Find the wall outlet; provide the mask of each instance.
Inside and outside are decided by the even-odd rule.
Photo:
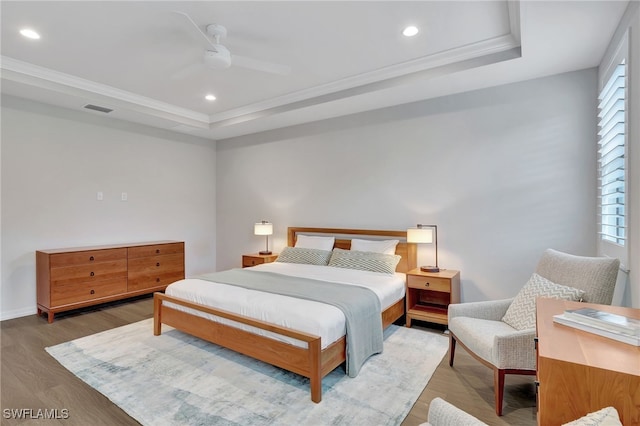
[[[98,201],[102,201],[104,199],[103,192],[97,192],[97,194],[96,198]]]
[[[121,197],[121,201],[127,201],[128,199],[128,194],[126,192],[122,192]]]

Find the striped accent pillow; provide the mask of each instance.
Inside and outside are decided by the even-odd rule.
[[[522,330],[535,328],[536,324],[536,298],[543,297],[573,301],[581,301],[585,293],[584,290],[557,284],[535,273],[533,273],[527,284],[523,287],[514,299],[501,320],[518,330]]]
[[[391,274],[395,272],[396,267],[402,257],[398,255],[391,255],[379,253],[344,250],[335,247],[330,259],[328,266],[351,269],[362,270]]]
[[[331,252],[332,251],[308,248],[290,247],[285,247],[279,255],[275,262],[319,265],[326,266],[328,263],[331,256]]]

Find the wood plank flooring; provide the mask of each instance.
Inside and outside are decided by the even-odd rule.
[[[100,393],[94,390],[57,363],[43,348],[151,317],[153,310],[152,297],[143,297],[56,315],[54,324],[48,324],[45,318],[34,315],[0,322],[0,406],[2,413],[0,425],[42,425],[57,424],[69,426],[82,425],[137,425],[138,423]],[[448,366],[448,354],[443,360],[405,420],[402,426],[415,426],[426,421],[429,402],[435,397],[439,396],[491,425],[510,425],[527,426],[536,424],[534,379],[530,376],[507,376],[505,389],[504,414],[501,418],[495,415],[493,403],[493,372],[480,364],[461,348],[456,351],[454,368]],[[37,420],[5,418],[5,409],[41,409],[68,410],[68,418],[56,420]],[[442,333],[442,329],[428,328],[425,323],[416,322],[414,326],[428,332]]]

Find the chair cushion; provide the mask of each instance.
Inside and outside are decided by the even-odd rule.
[[[501,321],[490,320],[467,317],[453,317],[448,325],[449,330],[475,354],[491,364],[496,365],[496,361],[493,356],[494,352],[494,342],[496,336],[507,336],[513,334],[515,331],[511,326]]]
[[[622,426],[617,410],[613,407],[607,407],[589,414],[574,421],[565,424],[562,426]]]
[[[580,301],[586,291],[583,290],[554,283],[534,272],[526,285],[522,288],[509,307],[502,320],[514,328],[520,330],[535,328],[536,306],[536,299],[539,297],[546,297],[574,301]]]

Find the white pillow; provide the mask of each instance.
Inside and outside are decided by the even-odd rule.
[[[395,254],[396,247],[399,241],[400,240],[388,240],[376,241],[372,240],[352,239],[351,242],[351,250],[353,251],[372,252],[393,255]]]
[[[557,284],[535,273],[534,272],[529,280],[513,300],[502,319],[503,322],[518,330],[522,330],[535,328],[536,324],[536,298],[543,297],[574,301],[580,301],[585,294],[584,290]]]
[[[299,248],[316,249],[320,250],[331,251],[334,245],[335,239],[334,237],[324,237],[316,236],[298,235],[296,239],[295,247]]]

